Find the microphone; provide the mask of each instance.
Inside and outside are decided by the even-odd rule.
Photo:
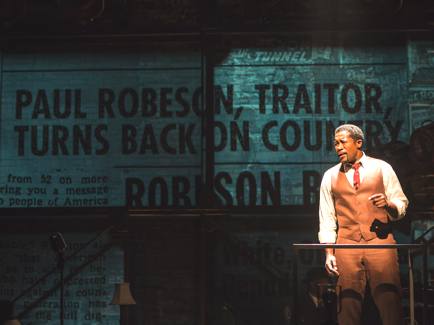
[[[391,232],[392,234],[392,228],[390,223],[384,223],[377,219],[376,220],[375,218],[370,227],[370,231],[376,233],[378,238],[383,239],[387,238],[387,237]]]
[[[57,232],[51,235],[50,236],[50,241],[51,247],[56,253],[61,254],[64,252],[67,247],[67,245],[61,233]]]

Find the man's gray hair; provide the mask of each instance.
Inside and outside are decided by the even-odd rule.
[[[339,132],[345,131],[349,132],[350,135],[355,141],[360,140],[364,141],[364,134],[362,130],[357,126],[352,124],[343,124],[336,128],[335,133],[336,134]]]

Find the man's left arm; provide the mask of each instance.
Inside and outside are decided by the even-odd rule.
[[[394,222],[404,217],[405,215],[408,204],[408,200],[403,191],[399,181],[392,167],[388,164],[384,162],[384,165],[382,166],[383,180],[385,191],[385,193],[377,193],[373,195],[369,198],[377,207],[386,209],[388,214]]]

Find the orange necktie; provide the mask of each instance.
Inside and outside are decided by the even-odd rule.
[[[359,188],[360,184],[360,178],[359,169],[361,165],[359,164],[361,163],[355,163],[351,166],[353,167],[355,171],[354,170],[353,182],[354,188],[357,190]]]

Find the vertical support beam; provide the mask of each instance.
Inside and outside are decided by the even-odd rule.
[[[409,295],[409,307],[410,321],[410,325],[414,325],[415,316],[414,313],[414,287],[413,272],[413,268],[412,253],[411,249],[407,250],[408,267],[409,285],[408,283]]]
[[[224,214],[217,214],[211,215],[206,212],[201,212],[199,216],[198,225],[198,250],[199,256],[198,269],[199,275],[199,296],[200,316],[198,324],[201,325],[209,325],[215,323],[209,311],[215,304],[214,294],[215,290],[214,281],[215,283],[215,271],[216,267],[214,257],[216,253],[216,245],[218,233],[218,226],[222,226],[220,222],[227,216]]]
[[[298,248],[294,247],[292,247],[293,251],[293,276],[292,274],[293,280],[293,301],[292,306],[293,310],[292,315],[293,319],[291,323],[292,324],[297,325],[298,323],[298,319],[299,315],[298,310],[298,264],[299,251]]]
[[[199,325],[204,325],[208,324],[209,316],[208,318],[209,304],[209,267],[208,263],[209,257],[208,246],[209,242],[207,238],[206,223],[206,216],[201,213],[199,216],[198,225],[199,223],[198,230],[199,263],[198,267],[199,277],[199,294],[198,296],[200,309],[199,312]]]
[[[208,0],[203,2],[202,6],[201,47],[201,78],[202,100],[202,139],[201,162],[202,186],[200,198],[199,207],[204,208],[210,208],[214,206],[213,193],[214,186],[213,182],[215,170],[214,137],[214,132],[213,128],[214,120],[214,47],[213,45],[214,41],[208,33],[209,29],[209,24],[212,19],[213,5],[216,0]]]
[[[129,282],[130,267],[129,266],[129,253],[128,236],[129,232],[128,227],[122,235],[121,244],[121,245],[123,253],[124,273],[124,282]],[[129,307],[131,306],[125,305],[120,305],[120,325],[128,325],[129,323]]]
[[[425,241],[425,245],[423,247],[423,283],[422,288],[423,292],[422,297],[423,306],[422,317],[422,324],[424,325],[428,325],[428,300],[427,293],[429,288],[428,283],[428,264],[429,246],[430,248],[429,241],[427,244]]]
[[[202,100],[202,113],[201,170],[201,185],[199,203],[199,207],[203,209],[208,209],[214,207],[214,184],[215,164],[214,141],[214,105],[215,101],[214,96],[214,41],[208,32],[215,24],[214,16],[216,4],[216,0],[205,0],[201,2],[201,36],[200,40],[201,44],[201,78]],[[206,217],[202,213],[199,217],[199,231],[200,255],[199,270],[200,274],[199,303],[199,325],[205,325],[209,323],[210,285],[210,275],[209,271],[210,253],[208,250],[209,242],[206,231]]]
[[[4,50],[6,47],[5,43],[7,42],[2,38],[0,38],[0,94],[3,94],[3,80],[4,60]],[[2,104],[3,100],[0,100],[0,112],[2,113],[3,111],[3,109]],[[4,114],[1,114],[0,115],[0,126],[3,125],[1,116]]]
[[[118,218],[116,236],[115,240],[121,249],[123,254],[123,282],[129,282],[130,276],[130,264],[129,254],[130,256],[129,247],[129,224],[128,222],[129,218],[128,209],[117,209],[113,212],[117,215],[114,217]],[[120,305],[120,325],[129,325],[129,305]]]

